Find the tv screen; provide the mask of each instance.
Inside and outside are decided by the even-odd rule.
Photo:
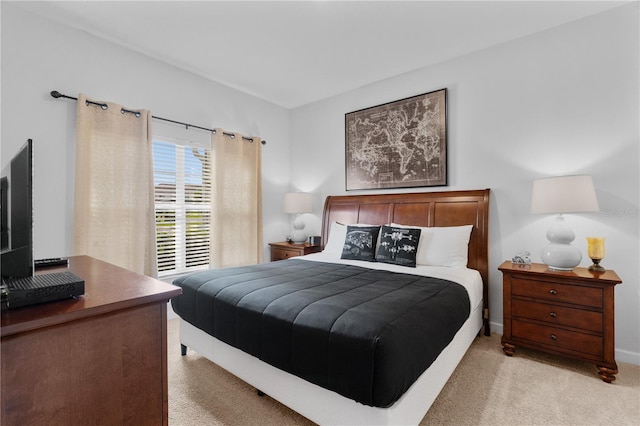
[[[33,275],[33,251],[32,247],[33,223],[33,212],[32,208],[33,192],[33,143],[30,138],[12,159],[8,169],[2,179],[1,211],[2,229],[2,248],[0,269],[3,277],[27,277]]]
[[[0,236],[1,250],[3,251],[9,249],[9,241],[8,212],[7,208],[8,204],[8,180],[7,176],[2,176],[0,179],[0,195],[1,199],[0,206]]]

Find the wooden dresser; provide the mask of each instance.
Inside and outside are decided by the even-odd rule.
[[[87,256],[70,257],[69,270],[85,280],[85,294],[81,297],[2,311],[1,318],[1,417],[3,425],[78,425],[101,424],[136,425],[168,425],[168,398],[166,328],[167,300],[182,293],[180,288],[115,266]],[[46,269],[43,273],[64,271],[66,267]]]
[[[543,264],[520,265],[507,261],[498,268],[503,274],[503,310],[504,330],[502,339],[503,351],[510,356],[514,355],[517,345],[595,363],[602,380],[609,383],[614,380],[618,370],[615,359],[614,298],[614,286],[622,282],[614,271],[592,272],[587,268],[577,267],[570,271],[553,271]]]
[[[293,257],[305,255],[322,251],[321,250],[321,246],[313,246],[308,243],[298,244],[286,242],[277,242],[273,243],[269,243],[271,250],[271,261],[284,260]]]

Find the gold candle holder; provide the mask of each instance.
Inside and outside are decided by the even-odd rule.
[[[587,237],[588,247],[588,256],[594,262],[588,269],[591,271],[599,272],[603,272],[606,270],[598,263],[604,258],[605,254],[605,249],[604,245],[605,239],[604,237]]]

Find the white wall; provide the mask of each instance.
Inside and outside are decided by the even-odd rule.
[[[496,268],[520,249],[531,250],[534,261],[540,262],[539,252],[546,243],[546,231],[554,218],[530,215],[531,184],[535,178],[567,174],[593,174],[601,211],[596,214],[572,215],[567,218],[576,233],[575,245],[583,251],[583,267],[590,263],[586,255],[586,236],[603,236],[607,238],[604,266],[615,270],[625,283],[616,287],[616,344],[618,360],[640,364],[640,332],[639,211],[638,2],[589,18],[427,68],[376,83],[336,97],[295,109],[292,116],[291,178],[293,187],[314,192],[315,213],[307,218],[311,230],[319,231],[322,202],[327,195],[345,193],[344,164],[344,113],[443,88],[448,88],[449,185],[438,190],[491,188],[490,259],[490,315],[495,331],[502,332],[502,276]]]
[[[71,255],[71,237],[75,148],[75,101],[57,100],[48,95],[53,90],[75,97],[81,92],[92,98],[120,103],[131,108],[147,108],[155,115],[210,128],[217,127],[263,138],[268,142],[263,148],[263,179],[265,259],[269,258],[268,242],[283,239],[289,228],[288,218],[282,212],[282,196],[289,188],[290,114],[288,110],[181,70],[99,39],[26,12],[10,3],[2,2],[2,130],[2,168],[28,138],[33,138],[35,147],[34,254],[37,258]],[[200,130],[191,130],[183,133],[201,139]],[[154,121],[159,129],[162,122]]]
[[[28,137],[36,142],[35,211],[35,257],[70,255],[74,164],[75,102],[52,99],[48,93],[53,89],[76,97],[78,92],[134,108],[149,108],[154,115],[261,136],[269,142],[263,149],[264,243],[283,239],[289,229],[288,218],[281,211],[283,193],[290,188],[313,192],[315,213],[307,216],[310,232],[319,233],[319,220],[325,196],[344,193],[344,113],[446,87],[448,91],[449,185],[435,190],[491,188],[491,322],[500,333],[502,318],[502,285],[497,266],[520,249],[529,249],[537,262],[552,218],[529,214],[531,182],[538,177],[574,173],[593,174],[602,212],[569,217],[577,237],[575,243],[585,254],[587,234],[607,237],[605,267],[616,270],[625,283],[616,287],[616,343],[618,360],[640,364],[639,175],[638,3],[628,5],[603,14],[378,83],[327,100],[288,111],[258,99],[25,12],[10,3],[2,2],[1,159],[2,167]]]

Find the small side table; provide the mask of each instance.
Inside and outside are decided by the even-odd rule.
[[[615,379],[618,369],[615,359],[614,298],[614,287],[622,282],[614,271],[594,272],[582,267],[577,267],[570,271],[555,271],[542,264],[521,265],[506,261],[498,268],[503,274],[503,321],[504,329],[501,342],[506,355],[513,356],[517,346],[525,347],[589,362],[596,364],[601,379],[609,383]]]
[[[307,243],[299,244],[287,242],[280,242],[268,243],[271,247],[271,261],[275,261],[284,260],[293,257],[316,253],[321,251],[321,246],[314,246]]]

